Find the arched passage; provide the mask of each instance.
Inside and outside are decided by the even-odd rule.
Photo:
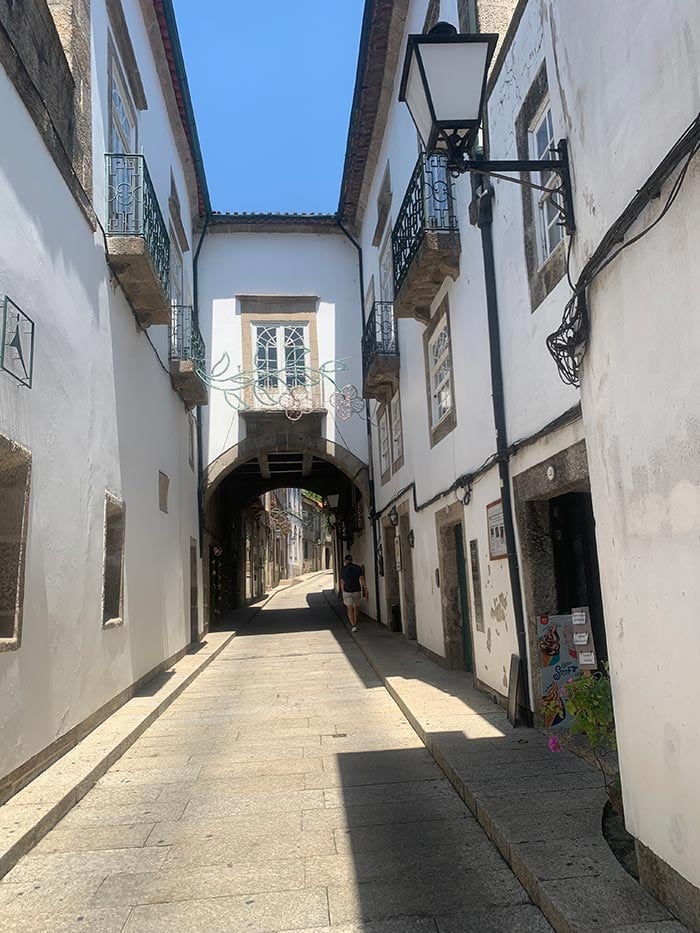
[[[356,559],[366,563],[372,561],[369,527],[369,475],[366,465],[345,447],[321,436],[321,424],[313,424],[313,414],[295,423],[272,416],[269,421],[256,412],[255,433],[229,448],[213,461],[204,472],[205,532],[204,553],[209,565],[208,616],[213,620],[261,595],[271,582],[263,564],[271,532],[266,529],[266,504],[272,500],[266,494],[283,489],[304,489],[323,497],[338,496],[338,521],[332,542],[336,567],[341,550],[352,546]]]

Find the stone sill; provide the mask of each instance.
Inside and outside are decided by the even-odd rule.
[[[171,323],[171,307],[169,299],[163,289],[146,241],[141,235],[107,235],[108,261],[134,311],[141,327],[146,328],[152,325],[164,325]]]

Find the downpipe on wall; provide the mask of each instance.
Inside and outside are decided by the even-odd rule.
[[[204,531],[205,522],[204,505],[203,451],[202,436],[202,426],[201,413],[199,410],[196,417],[197,451],[198,528],[199,534],[199,545],[200,559],[203,559]],[[205,215],[203,229],[193,259],[193,296],[195,321],[199,323],[198,272],[198,262],[201,250],[208,230],[210,215],[208,211]]]
[[[365,415],[368,449],[368,463],[370,502],[370,518],[372,526],[376,616],[377,622],[381,624],[382,620],[379,579],[378,552],[378,540],[376,508],[371,429],[369,400],[365,399]],[[338,226],[344,234],[356,249],[358,257],[358,264],[361,314],[362,318],[363,332],[366,325],[365,308],[364,304],[365,300],[363,258],[362,248],[356,240],[345,227],[339,219]]]
[[[530,683],[527,645],[518,558],[516,549],[505,411],[497,290],[492,231],[492,205],[494,190],[485,176],[471,175],[473,205],[476,209],[476,223],[481,233],[486,299],[493,411],[496,436],[496,460],[498,464],[510,585],[520,661],[520,687],[524,708],[524,719],[529,726],[533,720],[530,702]]]

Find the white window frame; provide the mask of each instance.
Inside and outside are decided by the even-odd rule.
[[[533,190],[533,203],[537,235],[538,258],[541,267],[564,238],[564,232],[552,193]],[[555,157],[551,149],[555,144],[555,138],[553,121],[549,96],[543,102],[528,132],[528,143],[530,158],[537,160],[544,160]],[[555,187],[557,183],[557,173],[544,171],[539,173],[539,184],[546,187]],[[538,143],[538,135],[543,127],[546,129],[546,140],[544,144]]]
[[[380,468],[381,476],[383,477],[391,474],[391,451],[390,436],[389,413],[386,406],[379,417],[379,440]]]
[[[114,153],[133,154],[137,152],[138,129],[136,115],[136,110],[124,76],[124,71],[119,60],[114,43],[110,38],[109,49],[109,83],[108,106],[108,151]],[[130,125],[130,138],[126,139],[123,125],[116,112],[114,98],[115,91],[118,96],[126,117]],[[115,141],[118,137],[119,145],[115,145]]]
[[[391,426],[392,456],[395,465],[403,456],[403,436],[400,397],[398,389],[390,401]]]
[[[453,408],[452,364],[451,357],[451,342],[447,315],[445,315],[430,339],[428,345],[429,372],[431,405],[431,425],[434,429],[450,414]],[[440,341],[444,332],[446,336],[443,348],[436,357],[435,353],[436,346]],[[450,404],[443,405],[442,400],[446,395]]]
[[[258,320],[252,323],[252,344],[253,366],[257,375],[256,380],[260,389],[272,395],[282,394],[290,389],[300,385],[309,388],[308,370],[310,357],[309,330],[309,321],[279,321],[271,322]],[[276,384],[265,385],[266,375],[266,370],[258,370],[258,350],[259,330],[276,331],[276,367],[271,371],[274,375],[266,377],[276,380]],[[286,350],[286,329],[301,329],[303,337],[304,360],[301,378],[289,378],[287,367]]]

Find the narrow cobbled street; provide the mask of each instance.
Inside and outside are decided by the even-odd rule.
[[[327,930],[380,933],[458,933],[462,931],[537,931],[551,929],[443,775],[322,595],[330,577],[322,573],[306,583],[280,591],[81,801],[0,883],[0,929],[16,931],[248,931]]]

